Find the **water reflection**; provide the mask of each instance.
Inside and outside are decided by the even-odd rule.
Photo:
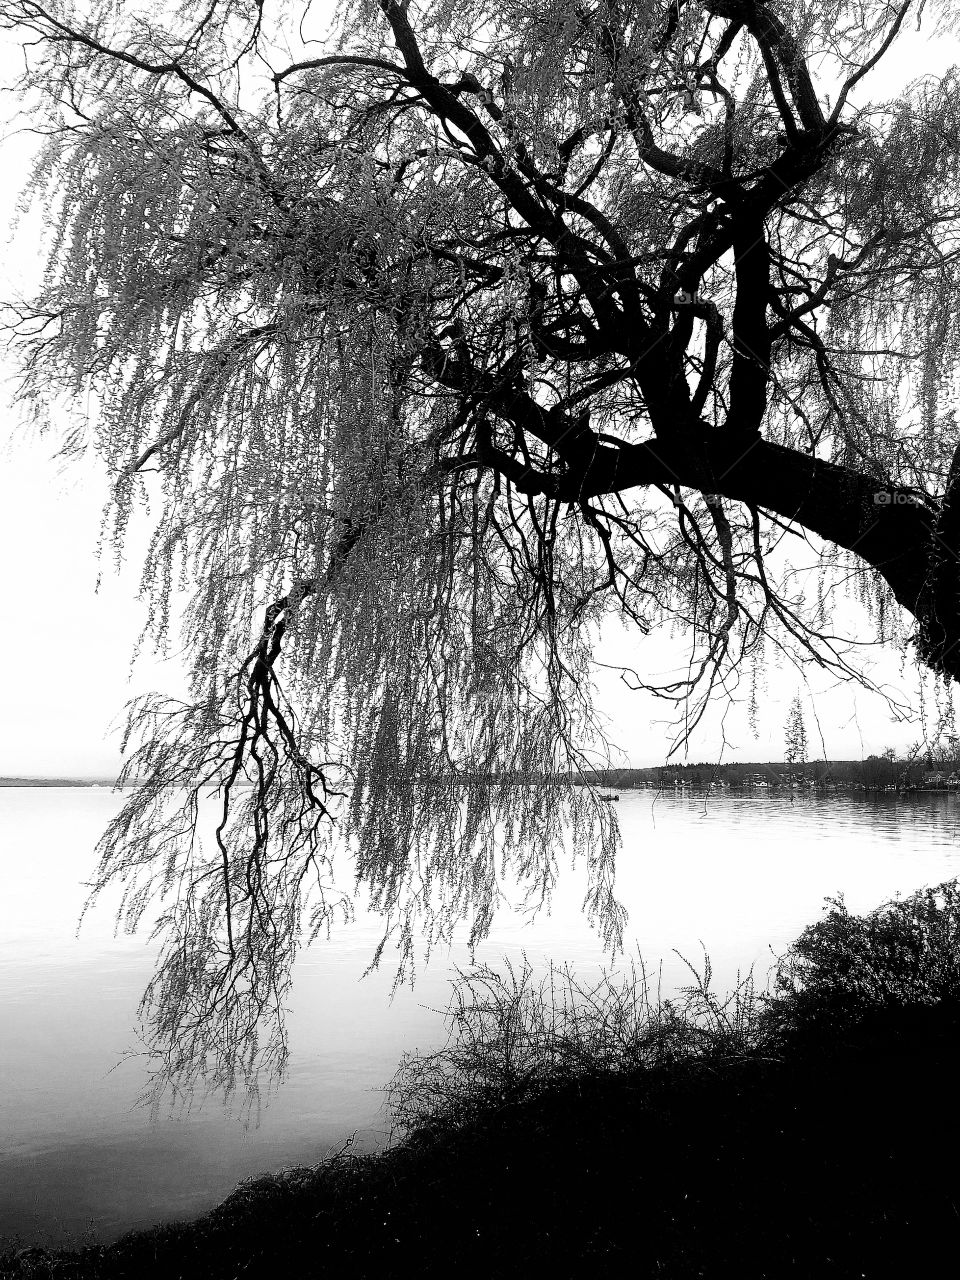
[[[90,917],[78,939],[75,930],[94,842],[120,801],[108,791],[0,790],[0,1207],[0,1233],[50,1241],[90,1231],[104,1239],[128,1227],[200,1212],[224,1197],[240,1178],[285,1164],[313,1161],[356,1130],[360,1148],[372,1148],[384,1135],[379,1087],[389,1078],[403,1050],[438,1044],[451,969],[468,962],[464,929],[450,955],[436,955],[413,991],[403,989],[390,1001],[389,955],[381,972],[359,981],[379,936],[379,922],[358,910],[357,923],[305,952],[297,964],[290,1024],[292,1065],[289,1078],[253,1130],[209,1099],[186,1115],[152,1121],[136,1102],[146,1079],[141,1061],[120,1059],[129,1046],[136,1005],[152,966],[153,950],[142,938],[114,937],[109,903]],[[866,910],[887,897],[960,874],[960,798],[951,795],[887,796],[668,795],[624,792],[617,808],[624,838],[618,890],[629,910],[628,947],[643,958],[665,995],[690,979],[674,948],[695,961],[707,947],[720,989],[753,964],[762,974],[775,954],[821,913],[824,898],[843,892],[852,910]],[[537,967],[568,960],[584,978],[605,962],[601,946],[583,918],[584,875],[564,873],[550,914],[534,921],[506,911],[476,958],[495,965],[505,953],[518,962],[525,951]]]

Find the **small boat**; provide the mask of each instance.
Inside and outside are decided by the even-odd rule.
[[[609,803],[614,802],[618,802],[620,798],[619,795],[613,794],[601,794],[599,798],[604,801]]]

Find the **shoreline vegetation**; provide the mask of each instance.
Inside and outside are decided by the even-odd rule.
[[[960,790],[960,754],[898,758],[892,750],[880,755],[870,755],[860,760],[812,761],[804,763],[754,762],[667,764],[658,766],[600,769],[584,774],[581,780],[606,790],[741,789],[819,789],[825,791],[871,791]],[[114,777],[9,777],[0,777],[0,788],[62,787],[117,788]],[[531,780],[530,776],[451,774],[451,782],[465,785],[506,783],[519,786]],[[124,790],[141,785],[135,778],[123,783]],[[566,774],[557,780],[568,781]]]
[[[593,1276],[628,1272],[645,1278],[922,1275],[960,1248],[960,1170],[955,1159],[960,1128],[954,1094],[960,1059],[960,883],[955,880],[885,904],[865,916],[851,915],[840,898],[780,958],[765,992],[748,976],[727,996],[714,994],[708,959],[675,1000],[654,1000],[642,971],[584,986],[565,968],[537,980],[530,966],[461,973],[448,1012],[448,1042],[438,1053],[406,1056],[386,1091],[395,1139],[385,1151],[361,1157],[345,1148],[317,1168],[290,1169],[242,1184],[222,1205],[198,1220],[131,1233],[112,1244],[48,1252],[36,1247],[0,1253],[3,1280],[251,1279],[281,1276]]]
[[[960,759],[933,760],[914,757],[901,759],[890,752],[881,755],[872,755],[861,760],[815,761],[789,765],[781,762],[712,764],[708,762],[640,768],[596,770],[589,779],[599,787],[616,790],[642,789],[655,791],[733,789],[748,790],[808,790],[824,792],[867,792],[960,791]]]

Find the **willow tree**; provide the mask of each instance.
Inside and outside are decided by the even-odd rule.
[[[22,355],[22,395],[39,415],[78,410],[71,447],[97,449],[112,478],[105,526],[120,549],[132,510],[149,499],[155,526],[143,573],[152,636],[164,642],[177,585],[188,591],[182,631],[190,697],[142,699],[130,708],[125,775],[141,781],[103,838],[98,885],[123,882],[126,925],[159,898],[163,954],[142,1010],[167,1076],[228,1085],[285,1056],[281,1022],[295,950],[352,902],[332,884],[330,832],[352,849],[357,889],[368,894],[408,971],[419,939],[440,943],[466,918],[474,941],[486,935],[506,876],[517,876],[536,903],[549,895],[565,830],[589,865],[588,912],[615,947],[624,923],[613,890],[616,820],[582,778],[607,757],[591,700],[590,657],[602,619],[614,615],[638,633],[673,623],[689,647],[684,677],[655,690],[678,703],[688,733],[711,697],[732,696],[765,655],[812,659],[854,677],[857,657],[832,634],[830,603],[841,580],[871,606],[871,641],[913,639],[918,659],[949,679],[960,675],[958,436],[951,396],[958,361],[960,76],[922,79],[888,105],[868,102],[866,74],[895,47],[913,1],[787,0],[361,0],[339,6],[328,31],[315,5],[251,0],[181,0],[161,19],[132,3],[0,0],[0,20],[24,46],[24,100],[44,143],[27,197],[46,210],[43,285],[7,314]],[[820,557],[819,588],[806,599],[771,550],[788,534],[810,535]],[[217,796],[216,833],[200,839],[201,797]]]

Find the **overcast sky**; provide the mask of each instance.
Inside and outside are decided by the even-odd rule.
[[[21,425],[18,410],[8,407],[10,382],[0,392],[0,669],[4,676],[0,712],[0,775],[113,776],[119,767],[119,740],[108,732],[132,693],[152,688],[175,694],[183,690],[177,661],[142,657],[130,679],[130,659],[143,623],[143,611],[136,599],[138,572],[135,552],[142,539],[133,537],[131,561],[117,574],[108,555],[98,569],[95,553],[105,486],[103,473],[90,466],[65,470],[52,459],[56,441],[38,439]],[[905,750],[921,737],[920,726],[896,724],[883,700],[857,689],[832,687],[816,670],[802,674],[774,665],[767,673],[757,739],[751,732],[744,707],[718,708],[696,734],[689,748],[689,759],[762,759],[781,759],[787,706],[798,691],[805,700],[810,740],[831,759],[858,757],[891,746]],[[612,735],[634,765],[661,763],[673,735],[667,722],[668,708],[648,696],[630,693],[615,677],[598,677],[602,709],[610,716]],[[926,71],[936,73],[960,58],[956,41],[940,39],[932,46],[911,35],[896,64],[866,82],[865,91],[876,97]],[[676,665],[682,637],[639,640],[626,648],[611,634],[607,656],[656,674]],[[8,224],[29,159],[29,142],[9,133],[0,150],[4,179],[0,193],[0,228]],[[29,223],[0,261],[0,296],[7,297],[34,264]],[[899,656],[881,653],[873,678],[894,688],[900,700],[917,707],[918,674],[910,662],[901,672]],[[0,81],[12,83],[18,51],[8,41],[0,46]],[[865,635],[864,622],[852,612],[848,624]],[[823,735],[823,748],[814,723],[814,711]],[[3,367],[8,379],[14,366],[9,359]]]

